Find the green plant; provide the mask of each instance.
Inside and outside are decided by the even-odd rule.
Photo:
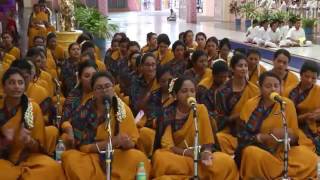
[[[305,28],[312,28],[316,25],[317,21],[317,19],[315,18],[305,18],[303,19],[302,20],[302,27]]]
[[[254,19],[256,17],[257,13],[256,9],[255,4],[254,2],[249,2],[242,4],[240,7],[240,11],[242,15],[242,17],[245,17],[247,19]]]
[[[90,8],[82,6],[76,6],[75,11],[75,20],[79,27],[85,31],[92,33],[96,38],[111,38],[112,34],[118,30],[118,25],[114,24],[108,22],[108,17],[105,16],[101,14],[98,10],[94,8]]]

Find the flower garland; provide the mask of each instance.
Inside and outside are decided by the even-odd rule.
[[[27,109],[24,115],[24,119],[27,126],[27,129],[30,129],[34,127],[34,122],[33,111],[33,107],[31,102],[29,102],[28,105]]]
[[[116,117],[119,122],[122,122],[126,117],[126,112],[124,102],[117,96],[116,95],[117,103],[117,108],[118,110],[116,114]]]

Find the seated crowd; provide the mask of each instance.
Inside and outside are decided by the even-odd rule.
[[[306,40],[306,35],[304,30],[301,26],[301,19],[297,17],[293,17],[286,23],[282,20],[268,20],[264,19],[260,21],[256,20],[256,19],[252,21],[252,26],[249,27],[246,33],[246,42],[258,45],[258,46],[270,48],[287,47],[291,47],[308,46],[313,45],[311,41]]]
[[[199,32],[195,37],[191,30],[181,33],[178,40],[172,44],[167,34],[147,33],[147,45],[141,47],[139,43],[128,38],[125,33],[116,33],[113,37],[112,42],[103,59],[99,50],[93,42],[93,36],[87,32],[82,34],[66,50],[58,43],[50,22],[40,27],[49,34],[45,36],[37,23],[29,26],[29,47],[25,56],[13,43],[12,35],[6,31],[1,35],[0,54],[0,179],[84,179],[106,179],[104,152],[110,140],[114,149],[111,163],[112,167],[111,178],[124,180],[135,179],[139,165],[143,161],[147,179],[187,179],[193,176],[195,135],[194,113],[196,113],[200,148],[198,166],[200,179],[234,180],[241,179],[280,179],[283,175],[283,145],[275,140],[284,138],[284,131],[280,114],[281,106],[268,98],[272,92],[280,93],[286,103],[284,109],[287,119],[290,141],[288,176],[294,179],[315,179],[317,175],[317,160],[320,153],[320,103],[317,99],[320,94],[320,87],[316,83],[320,72],[320,68],[316,62],[306,61],[300,69],[300,80],[288,67],[292,56],[287,50],[279,49],[274,53],[272,69],[268,71],[260,64],[261,56],[257,49],[238,50],[232,51],[229,40],[225,38],[219,41],[216,37],[207,37],[205,33]],[[61,157],[61,162],[53,160],[58,140],[62,141],[66,148]],[[33,19],[40,22],[46,14],[36,7]],[[197,98],[196,111],[187,103],[190,97]]]

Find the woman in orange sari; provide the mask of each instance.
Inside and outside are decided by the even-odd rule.
[[[186,70],[188,65],[189,59],[188,55],[186,51],[186,45],[181,41],[179,40],[175,42],[174,43],[172,46],[172,51],[174,55],[174,58],[169,62],[164,65],[169,66],[170,66],[172,70],[174,77],[178,77],[184,74],[185,70]]]
[[[272,101],[269,96],[273,92],[280,93],[281,87],[281,79],[276,75],[271,72],[265,72],[260,76],[259,81],[261,96],[258,96],[251,99],[243,106],[240,116],[242,127],[239,134],[239,150],[237,154],[237,159],[241,159],[240,174],[241,178],[245,180],[256,178],[263,179],[280,179],[283,175],[283,143],[278,143],[275,139],[283,139],[284,135],[283,124],[280,113],[281,105]],[[289,159],[288,164],[288,175],[290,179],[315,179],[316,177],[317,155],[306,147],[298,144],[299,130],[296,112],[294,105],[290,99],[283,98],[286,104],[284,110],[288,127],[291,148],[289,148],[288,155]]]
[[[81,179],[85,180],[90,179],[105,179],[105,159],[103,151],[105,150],[110,138],[112,139],[112,145],[115,149],[112,160],[112,169],[111,178],[123,180],[134,179],[136,174],[139,162],[144,162],[147,176],[148,179],[150,167],[147,157],[141,152],[134,149],[136,143],[139,136],[138,131],[134,123],[134,118],[129,107],[116,96],[114,90],[114,83],[113,78],[109,73],[103,72],[99,72],[92,77],[91,86],[93,90],[93,97],[88,99],[84,104],[82,104],[72,118],[71,123],[74,133],[74,140],[76,149],[65,151],[62,155],[62,162],[68,179]],[[110,106],[110,108],[106,108],[107,102]],[[108,120],[107,113],[111,116]],[[109,138],[110,132],[112,137]]]
[[[215,60],[219,58],[219,51],[218,53],[219,42],[217,38],[213,36],[214,37],[211,37],[206,41],[205,50],[207,52],[208,56],[208,66],[211,67]]]
[[[17,69],[11,68],[4,74],[2,82],[6,96],[0,100],[1,133],[0,142],[1,142],[0,151],[0,179],[50,179],[54,180],[61,179],[65,179],[63,171],[60,165],[48,156],[42,154],[45,142],[45,135],[44,122],[41,111],[38,105],[30,100],[24,94],[26,88],[23,74]]]
[[[212,72],[210,68],[208,68],[208,58],[207,54],[203,51],[199,50],[197,50],[192,54],[190,63],[191,61],[192,68],[189,69],[184,72],[184,75],[194,79],[197,85],[202,80],[208,78],[208,79],[212,78]]]
[[[174,57],[173,53],[169,47],[171,43],[169,38],[167,34],[159,34],[157,38],[158,50],[153,52],[157,60],[157,64],[158,63],[162,65],[167,63],[171,61]]]
[[[154,91],[152,91],[150,97],[146,103],[147,105],[143,111],[144,115],[139,119],[137,123],[138,127],[142,127],[139,130],[140,136],[137,145],[138,149],[144,152],[147,156],[151,156],[153,151],[153,147],[155,135],[156,124],[158,119],[162,113],[162,109],[173,102],[173,98],[169,92],[168,88],[170,80],[174,77],[170,68],[170,67],[166,65],[158,68],[156,76],[157,80],[159,83],[160,88]],[[141,113],[140,111],[137,116]]]
[[[197,43],[194,40],[194,34],[192,30],[189,30],[185,31],[183,36],[183,40],[186,45],[187,49],[188,52],[191,53],[195,51],[197,47]]]
[[[272,72],[279,76],[282,81],[281,86],[282,84],[282,91],[281,93],[287,92],[288,90],[288,88],[295,86],[299,83],[299,79],[298,78],[294,73],[289,70],[288,69],[288,64],[290,63],[291,57],[290,53],[286,50],[284,49],[280,49],[275,52],[273,60],[273,69],[270,71]]]
[[[197,44],[196,50],[200,50],[205,51],[206,42],[207,38],[206,34],[202,32],[198,32],[195,37],[195,40]]]
[[[2,38],[4,47],[6,48],[6,52],[11,55],[15,57],[15,59],[20,59],[21,55],[20,49],[19,48],[14,46],[13,42],[13,38],[11,34],[8,32],[4,32],[4,34],[3,32],[1,36]]]
[[[45,126],[46,137],[45,144],[45,149],[48,154],[52,156],[54,153],[55,148],[57,140],[59,136],[59,132],[57,128],[53,125],[53,120],[54,122],[55,114],[51,111],[56,107],[53,107],[52,100],[48,93],[46,89],[39,84],[38,80],[34,78],[35,72],[35,67],[33,63],[25,60],[20,60],[18,61],[14,61],[11,65],[11,67],[18,68],[23,74],[25,79],[26,91],[26,95],[33,101],[39,105],[42,113]]]
[[[63,107],[62,121],[61,128],[63,133],[62,135],[62,139],[67,146],[67,148],[72,147],[72,142],[71,145],[69,141],[71,138],[73,133],[72,128],[69,128],[71,119],[76,111],[77,108],[86,101],[92,96],[91,81],[92,76],[98,71],[97,67],[95,63],[91,61],[85,61],[87,62],[80,63],[78,69],[77,68],[78,74],[77,79],[79,79],[77,83],[73,89],[69,92]]]
[[[57,42],[57,37],[55,33],[53,32],[52,32],[47,35],[47,47],[50,51],[56,63],[56,64],[60,66],[62,62],[66,59],[66,54],[62,46],[60,46]]]
[[[320,71],[319,65],[315,62],[311,61],[306,61],[301,68],[300,73],[300,83],[296,86],[294,86],[284,93],[284,97],[285,96],[291,99],[294,103],[297,111],[299,127],[300,128],[299,143],[300,145],[304,145],[308,147],[313,151],[315,151],[319,156],[320,152],[320,138],[318,121],[320,118],[320,102],[317,100],[320,95],[320,87],[316,84]]]
[[[67,97],[70,91],[76,86],[78,78],[78,65],[80,62],[80,45],[77,43],[71,43],[68,48],[69,58],[62,62],[60,77],[59,78],[62,84],[62,92],[65,97]]]
[[[265,67],[264,67],[260,64],[259,63],[261,59],[261,55],[259,51],[255,49],[249,49],[247,53],[248,70],[249,72],[248,80],[254,84],[258,85],[258,81],[260,74],[261,74],[266,71]]]
[[[236,139],[237,127],[241,110],[246,101],[253,97],[257,96],[259,94],[259,90],[257,86],[252,83],[247,81],[248,65],[245,57],[239,54],[233,56],[231,60],[230,65],[232,69],[233,77],[217,90],[216,99],[214,118],[216,119],[217,124],[219,133],[217,135],[219,141],[220,147],[222,151],[231,155],[233,154],[238,144]]]
[[[170,91],[176,99],[174,102],[165,108],[162,116],[158,122],[155,146],[155,149],[159,149],[154,153],[152,160],[153,164],[153,176],[157,179],[187,179],[193,176],[193,152],[195,129],[194,125],[193,112],[187,101],[188,97],[195,97],[196,89],[195,83],[189,78],[182,77],[177,79],[172,80]],[[236,165],[232,158],[226,154],[219,152],[212,152],[212,146],[214,143],[211,125],[207,111],[204,105],[197,104],[196,107],[199,131],[199,145],[201,145],[200,160],[198,163],[199,179],[235,180],[239,179]]]

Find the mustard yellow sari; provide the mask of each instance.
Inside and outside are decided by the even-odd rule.
[[[68,179],[77,179],[81,180],[96,179],[106,179],[105,174],[105,170],[101,168],[100,163],[99,154],[90,152],[91,144],[80,144],[78,149],[69,150],[63,153],[62,158],[64,168]],[[113,155],[112,166],[112,179],[129,180],[134,180],[139,162],[144,162],[147,175],[147,179],[148,179],[150,167],[150,164],[147,158],[143,153],[139,151],[134,149],[124,150],[115,148],[115,151]],[[123,103],[125,110],[126,116],[121,122],[117,122],[119,125],[119,133],[122,134],[124,133],[128,135],[135,144],[139,136],[138,131],[134,123],[134,118],[129,107]],[[71,120],[71,124],[74,129],[75,127],[75,123],[84,117],[90,117],[94,116],[95,112],[92,112],[92,107],[86,106],[90,103],[92,103],[93,99],[89,99],[80,111],[83,114],[76,113],[77,118],[75,120]],[[107,123],[103,122],[97,126],[95,134],[95,141],[97,142],[107,140],[109,135],[105,129]],[[116,125],[116,121],[118,121],[116,115],[113,111],[110,113],[111,117],[111,125],[113,134],[115,133]],[[88,120],[86,118],[81,120]],[[78,132],[74,130],[75,134]],[[82,162],[80,163],[74,163],[76,162]],[[94,144],[95,142],[90,142]]]
[[[250,99],[260,94],[259,88],[257,86],[250,82],[249,81],[247,85],[241,94],[241,96],[230,112],[225,112],[228,110],[223,110],[221,111],[226,111],[222,114],[222,118],[230,116],[240,114],[244,104]],[[220,147],[222,151],[228,154],[233,155],[235,150],[238,145],[237,138],[232,135],[231,132],[233,129],[228,128],[230,127],[225,127],[218,133],[217,134],[218,140],[220,144]],[[226,106],[228,106],[228,104],[222,99],[217,97],[217,105],[219,108],[219,104],[226,104]],[[225,88],[223,89],[230,88],[231,88],[231,86],[230,82],[225,84]],[[218,90],[217,94],[221,93],[223,98],[224,94],[224,90],[220,89],[221,90]],[[217,122],[220,123],[219,121],[221,120],[217,119]],[[231,107],[226,107],[230,109]],[[230,113],[228,114],[225,113]]]
[[[169,62],[174,59],[174,55],[171,49],[169,48],[168,48],[165,55],[161,57],[160,55],[160,51],[158,50],[154,52],[154,54],[156,58],[161,65],[163,65]]]
[[[187,148],[186,146],[194,146],[194,137],[195,133],[194,128],[193,114],[191,111],[189,115],[183,126],[178,130],[173,133],[172,124],[167,125],[161,138],[161,149],[157,150],[154,154],[152,159],[153,165],[153,176],[157,179],[187,179],[193,176],[193,159],[189,157],[185,157],[174,153],[171,149],[173,147]],[[235,163],[231,157],[223,153],[219,152],[215,152],[211,155],[213,156],[213,161],[212,165],[206,166],[199,162],[199,173],[200,179],[235,180],[239,178],[238,172]],[[204,105],[197,105],[197,110],[199,133],[199,144],[203,145],[206,144],[210,144],[214,143],[211,125],[209,120],[208,113]],[[169,111],[175,111],[175,106],[171,106],[168,108],[174,108]],[[173,112],[169,112],[170,114]]]
[[[28,154],[26,159],[21,161],[19,160],[23,152],[24,146],[19,137],[20,130],[22,122],[21,121],[21,115],[22,111],[20,106],[16,112],[1,128],[2,130],[5,129],[13,128],[15,131],[14,139],[10,147],[10,151],[8,157],[4,159],[0,159],[0,179],[28,179],[32,180],[37,179],[59,180],[65,179],[63,170],[60,165],[51,158],[45,155],[40,152],[35,152]],[[31,134],[32,138],[38,142],[42,148],[45,146],[45,142],[46,136],[44,126],[44,122],[41,111],[39,107],[35,102],[31,102],[33,110],[33,114],[34,126],[31,130]],[[2,98],[0,101],[0,113],[3,113],[4,104],[4,100]]]
[[[240,173],[241,178],[245,180],[254,178],[271,179],[281,179],[283,168],[283,149],[281,148],[279,149],[273,154],[259,147],[255,146],[247,146],[242,153]],[[317,158],[316,154],[311,151],[306,147],[302,146],[292,146],[289,151],[289,177],[295,179],[303,179],[316,178],[316,172]],[[278,128],[282,128],[283,126],[281,118],[279,114],[280,110],[280,104],[275,104],[272,109],[270,113],[262,122],[260,128],[259,133],[270,133],[273,129]],[[296,112],[293,102],[285,98],[286,103],[285,112],[287,119],[288,128],[292,129],[292,131],[297,137],[299,134],[298,122],[297,119]],[[261,97],[258,96],[249,100],[243,107],[240,115],[240,119],[247,123],[251,115],[258,105],[260,101]]]

